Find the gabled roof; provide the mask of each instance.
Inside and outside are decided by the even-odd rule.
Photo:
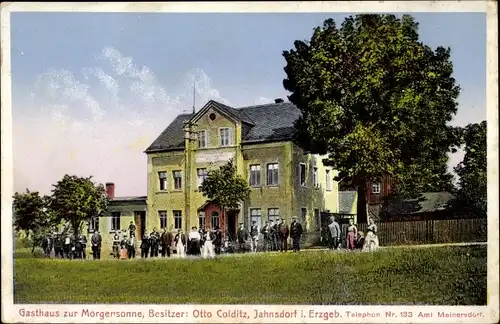
[[[352,209],[354,203],[356,199],[357,191],[339,191],[339,213],[350,213]]]
[[[392,215],[403,214],[407,215],[414,214],[434,212],[447,209],[454,198],[453,194],[446,192],[427,192],[421,194],[419,197],[411,199],[403,199],[393,198],[386,203],[385,212]]]
[[[194,121],[205,112],[201,112],[211,107],[218,110],[225,115],[244,124],[244,132],[242,140],[243,144],[248,143],[266,141],[282,141],[291,139],[295,131],[294,124],[301,114],[300,110],[296,106],[291,103],[279,103],[233,108],[218,102],[210,100],[197,114],[185,114],[177,116],[172,122],[144,152],[149,153],[177,150],[183,150],[185,145],[184,138],[184,124],[188,121]]]

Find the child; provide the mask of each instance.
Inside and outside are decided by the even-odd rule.
[[[358,232],[358,235],[356,243],[356,249],[360,249],[360,251],[363,247],[365,239],[364,237],[364,233],[362,232]]]
[[[355,225],[354,226],[354,221],[353,219],[349,219],[349,225],[347,229],[347,236],[346,241],[347,249],[352,250],[356,248],[357,233],[357,229]]]

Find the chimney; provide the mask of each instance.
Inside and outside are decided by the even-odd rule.
[[[281,103],[285,102],[284,101],[282,98],[278,98],[273,101],[277,104],[280,103]]]
[[[109,199],[114,199],[115,197],[115,184],[111,182],[108,182],[105,184],[106,188],[106,193]]]

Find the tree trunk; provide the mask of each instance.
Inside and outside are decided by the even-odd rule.
[[[367,215],[366,194],[366,181],[364,180],[359,180],[357,183],[357,222],[358,224],[363,223],[367,223]]]

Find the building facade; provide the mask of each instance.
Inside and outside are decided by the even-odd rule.
[[[139,241],[145,233],[147,220],[146,216],[147,209],[146,196],[120,197],[115,197],[115,184],[108,182],[106,185],[106,192],[109,199],[108,209],[95,221],[91,221],[87,227],[87,231],[89,234],[93,233],[95,228],[98,228],[103,240],[103,244],[111,247],[113,235],[117,230],[124,231],[129,234],[128,229],[131,222],[136,226],[135,236]]]
[[[243,222],[247,228],[255,220],[259,226],[268,220],[283,218],[289,223],[293,215],[297,216],[307,232],[312,233],[320,229],[320,213],[324,211],[338,212],[338,184],[334,179],[336,172],[322,163],[322,157],[305,153],[292,142],[295,121],[300,115],[300,110],[292,104],[278,100],[273,104],[237,108],[232,108],[212,100],[196,113],[179,115],[146,150],[148,165],[147,228],[166,228],[170,230],[181,228],[186,231],[193,226],[212,227],[219,226],[229,238],[234,237],[239,222]],[[250,198],[242,203],[239,209],[223,213],[203,196],[199,189],[209,171],[227,163],[232,158],[238,174],[247,180],[251,191]]]

